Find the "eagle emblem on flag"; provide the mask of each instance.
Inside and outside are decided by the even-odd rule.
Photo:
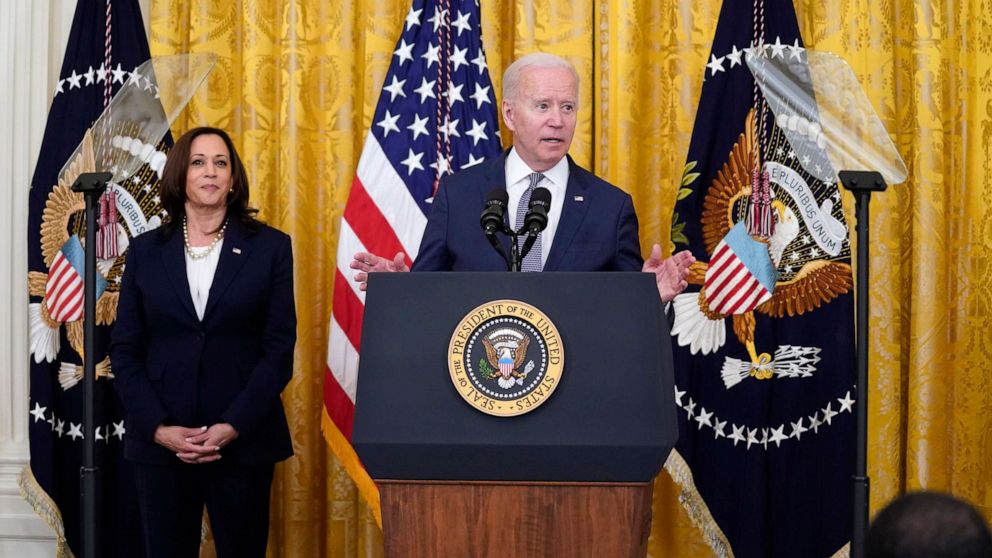
[[[46,199],[40,231],[41,249],[48,272],[30,271],[28,279],[30,295],[42,297],[40,302],[30,304],[31,338],[30,350],[36,363],[56,361],[61,350],[60,331],[64,326],[68,343],[77,354],[83,355],[83,292],[84,249],[79,236],[84,229],[85,202],[81,193],[72,190],[72,185],[80,174],[94,171],[96,167],[92,132],[88,131],[85,135],[78,154],[71,161]],[[124,185],[112,185],[109,192],[116,205],[126,201],[130,218],[122,214],[119,220],[128,225],[115,221],[104,227],[109,236],[103,244],[112,244],[116,250],[97,260],[96,325],[109,325],[115,321],[119,285],[123,273],[124,255],[129,245],[131,235],[158,226],[164,214],[157,195],[158,170],[146,165]],[[82,366],[63,361],[59,369],[59,382],[63,390],[73,388],[82,378]],[[97,365],[97,378],[113,378],[109,357],[105,357]],[[157,155],[164,161],[164,152],[149,146],[148,156]],[[134,221],[140,221],[140,230],[135,228]]]
[[[751,362],[727,357],[721,375],[726,388],[730,389],[749,376],[761,380],[777,377],[809,377],[819,361],[819,348],[783,345],[776,348],[774,355],[759,351],[755,344],[756,312],[775,318],[803,315],[851,290],[853,282],[850,264],[819,257],[829,255],[826,250],[810,247],[810,236],[796,210],[798,204],[790,196],[775,197],[774,192],[785,188],[771,189],[766,181],[762,193],[760,181],[761,170],[752,155],[756,138],[754,111],[746,119],[745,130],[734,145],[729,158],[706,192],[701,222],[703,240],[711,261],[698,261],[691,267],[688,283],[700,286],[700,291],[682,293],[673,301],[675,317],[672,333],[680,346],[688,346],[693,354],[708,354],[717,352],[726,342],[726,319],[731,318],[734,333],[747,350]],[[828,215],[833,207],[829,199],[820,210]],[[769,210],[762,219],[760,208],[762,201]]]

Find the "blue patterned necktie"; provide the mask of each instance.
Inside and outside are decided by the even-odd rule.
[[[523,194],[518,204],[515,220],[515,229],[518,230],[523,227],[526,214],[529,206],[529,202],[533,192],[537,185],[545,176],[540,173],[533,173],[528,175],[529,185]],[[542,239],[543,233],[537,235],[537,237],[531,249],[524,258],[521,267],[521,271],[528,272],[538,272],[542,270]],[[523,235],[518,238],[518,246],[521,250],[526,239],[526,235]]]

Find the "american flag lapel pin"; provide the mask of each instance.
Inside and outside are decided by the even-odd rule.
[[[232,252],[237,255],[240,255],[242,252],[240,248],[234,247],[233,249],[232,247]]]

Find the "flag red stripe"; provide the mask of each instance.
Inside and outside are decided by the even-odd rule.
[[[715,296],[725,284],[744,268],[743,262],[737,261],[736,265],[735,265],[725,273],[715,277],[712,285],[707,285],[708,292]]]
[[[759,287],[753,280],[739,285],[735,288],[733,293],[726,302],[728,308],[726,312],[720,312],[727,314],[733,314],[750,310],[751,309],[745,307],[754,299],[754,295]]]
[[[729,308],[738,303],[741,297],[744,297],[756,287],[757,283],[754,277],[748,274],[746,274],[730,284],[726,285],[721,291],[723,298],[720,304],[725,308]]]
[[[743,311],[750,311],[769,297],[770,295],[769,291],[755,277],[755,286],[747,296],[743,297],[743,302],[742,307]]]
[[[358,176],[355,176],[343,216],[368,252],[391,259],[397,252],[406,251],[389,222],[383,215],[379,208],[371,198]],[[412,265],[409,254],[405,254],[407,266]]]
[[[74,275],[68,277],[54,288],[52,292],[47,295],[51,307],[60,308],[73,302],[74,297],[79,296],[80,292],[85,286],[81,279]]]
[[[71,268],[66,259],[59,253],[54,262],[50,274],[49,280],[46,287],[46,297],[50,300],[54,299],[54,294],[60,283],[65,280],[67,271]]]
[[[61,306],[67,299],[68,293],[82,284],[81,278],[76,274],[75,270],[69,267],[67,272],[62,273],[49,283],[49,289],[46,296],[52,306]]]
[[[734,291],[742,291],[740,299],[735,302],[728,312],[722,312],[728,314],[733,314],[739,311],[746,311],[754,308],[745,308],[754,301],[754,296],[756,292],[764,291],[764,288],[752,275],[748,281],[739,285]]]
[[[80,306],[84,301],[82,294],[84,287],[83,283],[78,280],[68,283],[67,287],[73,290],[55,296],[51,301],[49,305],[49,313],[54,320],[64,322],[72,321],[71,316]]]
[[[345,438],[350,442],[352,434],[355,407],[353,403],[338,383],[330,369],[325,367],[324,392],[325,407],[328,415]]]
[[[70,314],[66,315],[59,320],[67,323],[79,320],[83,317],[83,308],[78,307]]]
[[[363,322],[364,306],[348,284],[340,269],[337,269],[333,290],[332,314],[345,333],[349,341],[358,353],[360,351],[360,345]]]
[[[718,279],[724,272],[726,267],[732,264],[735,259],[726,244],[721,244],[715,253],[710,263],[710,268],[705,283],[706,290],[712,290],[712,283]]]

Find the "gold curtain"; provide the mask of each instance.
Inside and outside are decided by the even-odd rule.
[[[992,161],[992,0],[796,0],[800,28],[808,47],[835,52],[849,61],[911,170],[908,181],[873,197],[871,261],[870,467],[872,512],[903,491],[920,488],[946,490],[970,500],[992,519],[992,281]],[[381,555],[381,535],[346,474],[328,451],[319,430],[328,318],[339,221],[383,79],[410,0],[230,0],[153,0],[150,17],[152,54],[213,51],[221,58],[207,85],[174,128],[175,134],[205,123],[230,130],[250,171],[253,201],[264,220],[294,236],[299,327],[295,377],[283,396],[290,419],[297,456],[276,468],[269,556],[342,557]],[[499,92],[501,70],[518,55],[540,49],[562,55],[574,62],[582,79],[580,120],[572,152],[577,161],[634,195],[644,249],[657,242],[668,248],[671,213],[721,1],[717,0],[482,0],[483,34],[493,79]],[[710,556],[678,503],[674,484],[663,474],[657,482],[650,556]]]

